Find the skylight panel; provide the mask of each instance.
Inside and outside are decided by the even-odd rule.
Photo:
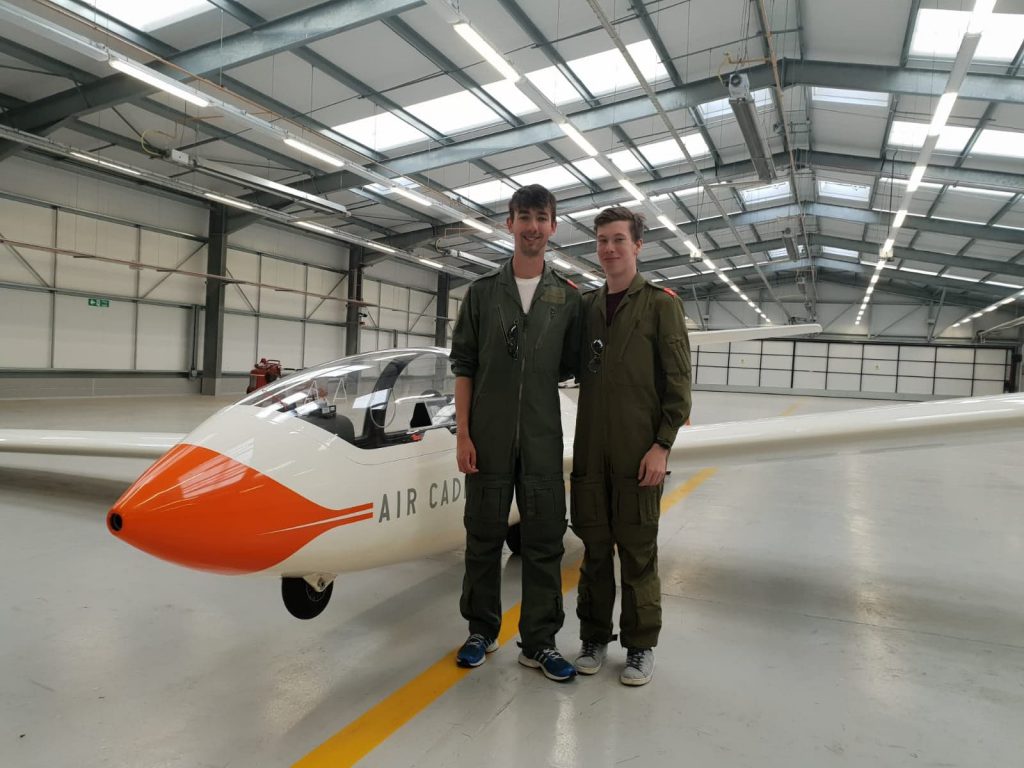
[[[894,121],[889,135],[888,146],[901,147],[921,148],[926,140],[929,127],[929,123],[917,123],[905,121]],[[936,146],[936,150],[961,153],[974,133],[972,128],[946,125],[941,131]]]
[[[605,169],[596,159],[588,158],[572,163],[578,170],[590,179],[595,180],[608,177],[609,173]]]
[[[470,91],[462,91],[450,95],[418,103],[407,108],[407,111],[442,133],[450,135],[498,122],[500,117]]]
[[[699,110],[705,120],[712,120],[733,114],[727,98],[716,100],[699,105]],[[766,88],[755,91],[751,94],[755,104],[755,107],[759,110],[767,108],[771,105],[771,90]]]
[[[668,140],[642,145],[640,150],[649,163],[656,168],[668,164],[683,161],[685,157],[673,138]],[[683,143],[689,153],[695,157],[709,155],[710,153],[708,146],[702,135],[698,133],[682,136]]]
[[[130,26],[141,31],[152,31],[212,9],[207,0],[150,0],[146,2],[138,2],[138,0],[87,0],[88,4]]]
[[[537,106],[510,81],[504,80],[480,86],[484,90],[510,112],[518,116],[523,116],[538,111]]]
[[[572,70],[594,95],[601,95],[637,87],[639,84],[625,59],[616,48],[567,62]],[[648,39],[626,46],[627,50],[637,65],[644,78],[651,84],[667,78],[667,72],[661,63],[654,46]]]
[[[528,73],[526,76],[549,100],[558,105],[574,102],[582,99],[581,95],[564,75],[554,65],[543,69]]]
[[[790,196],[790,185],[788,181],[783,181],[764,186],[741,190],[739,193],[745,204],[753,204],[773,201],[782,199]]]
[[[818,180],[818,190],[820,195],[845,200],[857,202],[868,202],[871,190],[870,186],[823,180]]]
[[[813,101],[845,104],[869,107],[888,107],[890,95],[884,92],[876,92],[822,87],[812,87],[811,96]]]
[[[334,126],[333,130],[375,151],[383,151],[398,146],[427,139],[423,133],[389,112],[380,114],[343,124]]]
[[[921,9],[918,14],[910,50],[910,56],[929,58],[955,58],[962,39],[968,27],[971,11]],[[1011,62],[1024,40],[1024,14],[993,13],[985,25],[974,59],[998,62]]]
[[[455,189],[454,192],[458,195],[482,205],[491,203],[511,198],[516,189],[502,180],[491,180]]]
[[[900,186],[908,186],[908,179],[896,179],[887,177],[883,177],[878,180],[882,183]],[[942,184],[927,182],[919,182],[919,189],[941,189]]]
[[[988,155],[1017,158],[1024,158],[1024,132],[1005,131],[992,129],[987,129],[982,131],[970,154]]]
[[[515,175],[513,179],[520,186],[526,186],[532,184],[539,184],[549,189],[555,189],[567,187],[581,182],[568,170],[561,166],[555,166]]]

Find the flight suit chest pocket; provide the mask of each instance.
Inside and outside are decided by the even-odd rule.
[[[507,522],[512,496],[512,477],[503,474],[475,473],[466,476],[466,491],[467,497],[464,515],[465,527],[470,531],[493,531],[495,527]]]
[[[660,517],[660,508],[661,486],[639,486],[635,479],[616,479],[613,484],[613,514],[617,524],[642,526],[657,525]]]

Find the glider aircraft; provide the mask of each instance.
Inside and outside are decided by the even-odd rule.
[[[189,434],[0,430],[0,452],[39,453],[158,459],[121,497],[106,516],[111,534],[150,554],[182,566],[223,574],[273,574],[281,576],[283,601],[290,614],[305,619],[319,615],[329,601],[336,575],[433,555],[458,548],[463,541],[464,480],[455,463],[454,380],[445,348],[390,349],[347,357],[300,371],[254,392],[216,413]],[[728,464],[1020,438],[1024,433],[1024,394],[894,405],[857,410],[688,427],[680,432],[670,456],[670,470],[693,470],[711,463]],[[756,338],[773,338],[820,332],[820,325],[690,333],[692,347]],[[561,394],[566,470],[570,467],[576,404]],[[518,513],[513,505],[509,541],[513,549]]]

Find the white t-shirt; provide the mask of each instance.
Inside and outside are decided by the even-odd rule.
[[[533,278],[515,278],[521,300],[523,311],[528,312],[530,308],[536,289],[539,284],[541,276],[539,275]]]

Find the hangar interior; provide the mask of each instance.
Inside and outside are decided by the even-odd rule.
[[[695,419],[703,423],[873,406],[869,400],[922,400],[1020,391],[1024,316],[1024,8],[1022,0],[370,0],[0,1],[0,428],[188,430],[242,393],[260,357],[295,370],[363,351],[447,345],[467,283],[510,258],[506,203],[517,186],[541,182],[558,196],[558,224],[548,259],[584,289],[600,285],[592,217],[606,205],[629,205],[648,217],[640,271],[680,295],[693,331],[819,323],[823,332],[809,338],[750,341],[694,350]],[[674,478],[667,487],[662,550],[667,633],[654,686],[625,693],[609,678],[555,688],[514,665],[512,648],[410,711],[420,673],[462,640],[458,609],[459,553],[345,576],[325,617],[305,625],[288,619],[265,582],[189,573],[125,548],[102,529],[105,511],[146,463],[0,455],[0,556],[10,589],[3,603],[0,765],[249,765],[678,764],[680,753],[706,764],[1014,764],[1023,749],[1024,668],[1018,442],[780,463]],[[345,729],[379,712],[379,742]],[[506,605],[516,604],[517,560],[508,559]],[[576,622],[569,609],[562,650],[572,650]],[[580,555],[568,537],[567,568]]]

